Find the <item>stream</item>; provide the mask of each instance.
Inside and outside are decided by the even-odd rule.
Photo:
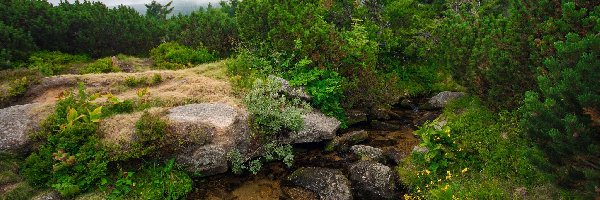
[[[349,151],[342,151],[326,152],[324,149],[329,141],[294,145],[294,165],[289,169],[281,162],[266,163],[257,175],[246,172],[238,176],[230,171],[226,173],[194,180],[194,190],[188,195],[188,199],[223,200],[232,200],[236,199],[253,200],[289,199],[285,194],[286,187],[284,183],[287,176],[299,168],[306,167],[321,167],[341,170],[344,174],[348,175],[348,166],[359,159]],[[432,120],[439,115],[440,111],[420,110],[414,106],[403,107],[397,106],[393,108],[389,119],[369,123],[365,122],[353,125],[349,128],[338,131],[338,135],[354,131],[363,130],[368,133],[368,138],[358,144],[366,145],[382,149],[386,158],[382,163],[394,169],[401,160],[410,154],[414,146],[418,145],[419,140],[413,133],[417,126],[428,120]],[[397,186],[397,199],[400,199],[404,192],[402,186]]]

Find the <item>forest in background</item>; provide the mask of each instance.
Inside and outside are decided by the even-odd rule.
[[[312,97],[310,105],[328,115],[334,116],[347,126],[347,110],[361,110],[371,116],[396,104],[403,98],[427,96],[445,90],[465,91],[469,95],[444,109],[445,121],[441,128],[437,122],[426,123],[415,133],[428,152],[415,152],[397,168],[400,179],[409,192],[404,198],[447,199],[514,198],[522,190],[537,198],[575,198],[588,199],[600,196],[600,2],[579,0],[554,1],[492,0],[488,1],[454,0],[293,0],[289,1],[251,0],[222,2],[219,8],[202,8],[188,15],[167,16],[171,10],[168,5],[149,4],[145,16],[128,7],[109,8],[101,3],[79,2],[51,5],[45,1],[29,0],[0,1],[0,67],[4,76],[0,82],[7,85],[0,99],[2,105],[19,97],[41,77],[71,72],[63,63],[96,60],[77,73],[106,73],[120,70],[110,67],[110,57],[120,54],[152,58],[155,69],[180,69],[226,58],[230,81],[239,93],[251,93],[255,79],[265,79],[271,74],[285,78],[294,86],[303,86]],[[99,176],[81,179],[78,191],[70,191],[61,183],[72,183],[64,173],[43,181],[33,161],[26,161],[24,172],[28,180],[36,187],[52,187],[71,195],[96,188],[104,180]],[[280,120],[255,120],[258,126],[271,127],[271,122],[290,129],[293,122],[282,115]],[[266,136],[277,131],[265,130]]]

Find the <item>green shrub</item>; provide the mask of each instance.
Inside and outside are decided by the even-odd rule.
[[[89,190],[93,188],[99,184],[100,180],[106,176],[108,160],[106,152],[101,147],[99,140],[96,135],[97,123],[101,116],[102,107],[99,107],[90,102],[95,97],[89,96],[85,93],[82,83],[77,95],[71,94],[57,103],[55,112],[46,120],[42,136],[45,136],[45,143],[36,151],[27,157],[21,171],[31,185],[37,187],[51,187],[57,190],[62,196],[70,197]]]
[[[264,79],[271,72],[267,71],[272,68],[269,62],[265,59],[257,56],[248,51],[242,50],[235,58],[227,60],[226,64],[228,73],[230,77],[230,81],[234,87],[235,91],[241,94],[244,94],[250,90],[255,80],[259,78]]]
[[[31,54],[28,61],[28,68],[33,69],[40,71],[43,75],[49,76],[59,74],[65,71],[69,66],[69,64],[74,64],[87,62],[91,59],[84,55],[72,55],[63,53],[56,51],[50,52],[46,51],[42,51]]]
[[[155,48],[150,51],[150,57],[154,60],[155,64],[158,68],[172,69],[176,69],[183,68],[197,64],[207,63],[215,60],[214,56],[208,50],[204,48],[194,49],[184,46],[174,42],[167,42],[169,43],[164,43]]]
[[[294,86],[303,86],[307,92],[311,97],[311,104],[312,106],[320,109],[320,111],[329,116],[333,116],[342,122],[341,128],[346,127],[346,117],[341,102],[344,96],[342,87],[342,83],[346,80],[334,71],[314,68],[310,69],[305,68],[303,64],[299,63],[297,67],[297,71],[290,73],[290,84]]]
[[[121,69],[115,66],[113,66],[112,59],[109,57],[105,58],[99,59],[92,63],[85,66],[80,70],[80,74],[99,73],[121,72]]]
[[[1,19],[0,22],[0,44],[3,44],[0,48],[0,70],[14,67],[15,63],[21,61],[25,61],[31,52],[37,48],[32,38],[28,32],[22,29],[13,27],[5,24]]]
[[[534,166],[533,162],[546,162],[540,151],[530,145],[530,141],[523,135],[516,117],[516,113],[504,112],[497,114],[490,111],[475,98],[467,97],[449,105],[444,111],[443,118],[424,124],[415,133],[422,141],[419,146],[426,148],[426,152],[413,152],[410,158],[398,168],[403,182],[408,185],[413,193],[426,198],[443,198],[455,196],[459,198],[497,198],[510,196],[517,187],[525,187],[529,190],[546,183],[548,175],[542,173]]]
[[[268,78],[264,80],[257,79],[254,84],[252,90],[245,96],[244,101],[251,116],[251,121],[253,129],[261,136],[270,136],[287,131],[297,131],[301,129],[303,124],[302,113],[309,111],[310,107],[306,103],[302,103],[299,99],[288,99],[284,94],[280,94],[281,83],[273,78]]]
[[[173,158],[163,165],[152,162],[143,165],[139,171],[135,172],[125,172],[121,174],[114,184],[114,188],[108,197],[111,199],[131,198],[136,199],[170,199],[168,200],[183,199],[186,195],[186,194],[192,191],[192,180],[185,172],[178,170]]]
[[[522,113],[522,125],[528,134],[543,151],[550,160],[552,165],[541,165],[545,170],[557,176],[556,182],[564,188],[576,190],[578,194],[588,198],[593,198],[596,188],[600,186],[600,177],[598,153],[600,148],[600,89],[598,82],[600,78],[599,58],[600,46],[600,36],[593,34],[582,36],[575,34],[568,34],[565,42],[556,42],[557,56],[546,60],[545,67],[537,80],[540,88],[538,92],[526,92]],[[600,11],[596,10],[596,16],[600,16]],[[596,27],[600,27],[600,23],[596,23]]]
[[[270,142],[263,145],[263,153],[258,157],[254,159],[249,161],[246,165],[240,152],[234,149],[227,153],[227,157],[231,167],[232,172],[236,174],[242,174],[246,170],[255,175],[259,172],[262,167],[263,163],[277,161],[282,161],[288,168],[292,167],[294,159],[294,154],[292,146],[288,144],[286,145],[282,145],[276,142]]]
[[[148,77],[144,76],[137,78],[136,76],[132,76],[128,77],[124,80],[124,84],[128,87],[132,87],[130,88],[141,86],[153,86],[159,84],[163,81],[162,78],[163,77],[159,74],[154,74],[149,80]]]

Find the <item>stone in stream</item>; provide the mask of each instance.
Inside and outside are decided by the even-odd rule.
[[[372,120],[371,122],[371,126],[376,129],[381,130],[400,130],[402,127],[399,125],[389,123],[377,120]]]
[[[30,141],[29,134],[40,129],[40,124],[51,112],[52,106],[41,104],[28,104],[26,105],[19,105],[6,108],[0,110],[0,153],[22,153],[28,151]]]
[[[340,170],[316,167],[305,167],[297,170],[287,177],[286,183],[294,186],[298,186],[316,193],[321,200],[348,200],[352,199],[352,196],[350,188],[350,182],[344,174]]]
[[[367,115],[368,114],[364,112],[359,110],[348,110],[346,113],[348,126],[360,123],[365,122],[368,120]]]
[[[338,129],[341,123],[340,121],[333,117],[329,117],[319,112],[311,112],[302,116],[303,120],[303,129],[295,133],[288,134],[287,138],[283,138],[280,140],[284,143],[300,143],[319,142],[325,140],[331,139],[335,136]]]
[[[369,146],[363,145],[355,145],[351,147],[351,151],[362,160],[369,160],[380,161],[384,158],[383,156],[383,152],[381,149]]]
[[[350,165],[349,172],[349,177],[353,184],[353,188],[356,199],[392,199],[395,195],[395,185],[392,170],[388,166],[372,161],[359,161]]]
[[[329,142],[325,148],[328,151],[344,151],[348,150],[350,145],[358,144],[359,143],[367,139],[369,135],[367,131],[361,130],[357,131],[352,131],[344,134],[340,136],[337,136]]]

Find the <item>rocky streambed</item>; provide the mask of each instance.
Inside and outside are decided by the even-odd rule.
[[[290,169],[280,162],[268,163],[256,176],[249,173],[238,175],[229,172],[195,180],[195,188],[187,199],[400,199],[405,191],[397,181],[395,166],[410,153],[419,142],[413,132],[417,126],[438,116],[440,112],[435,110],[418,110],[416,106],[404,105],[399,105],[390,112],[375,120],[368,122],[364,119],[344,130],[338,130],[339,134],[334,139],[321,142],[294,144],[295,156],[294,164]]]

